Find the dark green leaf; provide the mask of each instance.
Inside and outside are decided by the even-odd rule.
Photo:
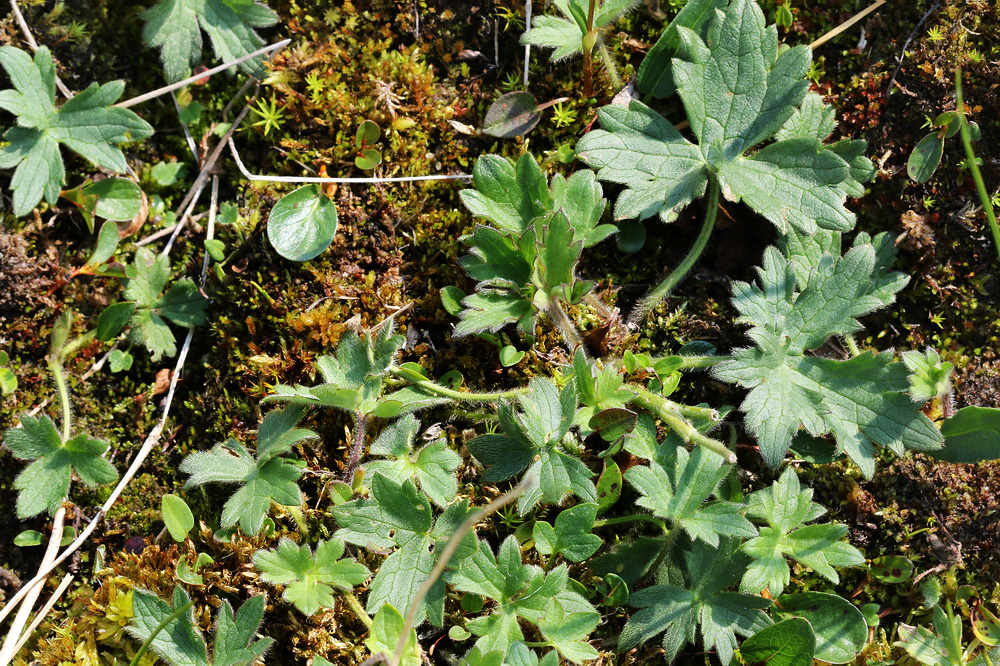
[[[941,431],[945,439],[944,448],[929,454],[938,459],[956,463],[973,463],[1000,458],[1000,409],[996,408],[968,406],[961,409],[942,423]]]
[[[816,637],[816,645],[815,658],[835,664],[849,663],[864,649],[868,638],[868,627],[864,617],[858,609],[845,599],[833,594],[809,592],[807,593],[782,595],[775,601],[775,612],[780,618],[802,617],[810,622]]]
[[[931,178],[939,165],[943,153],[944,137],[935,132],[924,137],[914,147],[907,162],[907,176],[918,183],[925,183]]]
[[[816,646],[816,638],[812,628],[808,621],[802,618],[790,618],[766,628],[747,639],[740,647],[741,656],[748,663],[753,665],[780,666],[811,666]]]
[[[527,134],[535,127],[541,118],[541,114],[534,96],[526,92],[511,92],[500,97],[490,106],[484,119],[483,130],[486,134],[500,138],[513,138]]]
[[[336,206],[321,190],[317,184],[303,186],[284,196],[271,210],[267,226],[268,239],[279,254],[287,259],[294,261],[307,261],[321,254],[331,243],[337,231],[338,225],[338,216]]]

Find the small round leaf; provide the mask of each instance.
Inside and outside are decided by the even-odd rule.
[[[627,254],[633,254],[641,250],[645,243],[646,239],[646,232],[644,224],[640,221],[636,220],[624,220],[619,225],[619,230],[616,236],[617,246],[620,251]]]
[[[503,95],[492,104],[487,112],[484,122],[483,129],[485,133],[498,138],[512,138],[525,135],[537,125],[541,117],[536,100],[529,92],[513,92]]]
[[[907,162],[907,175],[916,182],[921,183],[927,182],[933,175],[939,165],[943,151],[944,140],[937,132],[926,136],[917,143]]]
[[[605,458],[604,469],[598,479],[596,486],[598,510],[596,515],[601,515],[609,509],[617,502],[620,497],[622,489],[622,474],[620,469],[613,459],[609,458]]]
[[[268,220],[267,231],[271,244],[280,255],[292,261],[306,261],[315,257],[321,253],[330,245],[337,231],[338,221],[337,211],[334,203],[323,194],[318,185],[312,184],[298,188],[280,200],[272,209]]]
[[[789,618],[768,627],[748,638],[740,647],[740,653],[747,664],[767,664],[767,666],[811,666],[816,648],[816,637],[810,623],[802,618]]]
[[[142,192],[138,185],[129,180],[121,178],[109,178],[89,185],[83,188],[84,195],[97,197],[95,212],[97,216],[108,220],[123,221],[131,220],[139,214],[142,206]]]
[[[361,123],[356,133],[355,140],[356,148],[361,149],[372,146],[380,138],[380,127],[373,121],[367,119]]]
[[[194,526],[194,518],[190,509],[184,500],[177,495],[167,494],[161,498],[161,510],[164,523],[172,538],[178,542],[184,541],[188,533]]]
[[[371,148],[365,148],[355,158],[355,164],[359,169],[366,170],[373,169],[380,164],[382,160],[382,156],[380,152]]]
[[[776,602],[776,613],[783,619],[795,617],[805,618],[811,625],[816,637],[815,658],[835,664],[849,663],[864,649],[868,636],[868,625],[860,610],[848,601],[834,594],[810,592],[806,593],[781,595]]]
[[[25,530],[14,537],[13,544],[19,547],[28,547],[40,545],[43,539],[43,535],[39,532],[34,530]]]
[[[506,345],[500,350],[499,359],[503,367],[510,367],[515,365],[521,361],[525,355],[525,352],[517,350],[513,345]]]

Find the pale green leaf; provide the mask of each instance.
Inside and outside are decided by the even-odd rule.
[[[365,466],[372,473],[384,475],[400,484],[407,479],[415,478],[422,489],[437,506],[444,507],[455,498],[458,488],[455,472],[461,463],[461,456],[448,447],[446,439],[440,439],[414,451],[413,444],[420,427],[419,421],[409,414],[389,425],[372,444],[369,450],[370,455],[389,457],[393,460],[373,461]]]
[[[315,553],[306,545],[298,545],[288,539],[283,539],[275,550],[260,550],[254,553],[253,562],[262,572],[261,579],[267,582],[286,586],[282,597],[296,606],[299,611],[307,615],[315,614],[322,607],[333,608],[333,588],[349,590],[365,581],[372,574],[366,567],[349,558],[342,558],[345,546],[341,540],[335,538],[317,543]]]
[[[200,28],[208,34],[215,54],[220,60],[230,61],[258,49],[264,43],[253,29],[273,25],[278,18],[266,5],[253,0],[161,0],[140,16],[146,23],[142,36],[149,45],[159,48],[168,80],[173,82],[190,75],[191,67],[201,62],[202,40]],[[259,78],[264,72],[260,59],[244,62],[240,67],[249,74]]]

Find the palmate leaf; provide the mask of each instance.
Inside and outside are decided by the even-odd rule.
[[[736,635],[749,636],[770,625],[772,620],[762,611],[770,606],[770,601],[762,597],[722,591],[738,582],[745,569],[748,559],[737,551],[738,539],[721,539],[718,549],[696,540],[684,554],[685,568],[685,587],[674,584],[658,584],[632,594],[628,604],[641,609],[633,614],[622,631],[618,649],[626,650],[646,642],[664,632],[665,663],[670,663],[685,644],[695,643],[699,624],[704,650],[716,650],[721,664],[731,663],[737,643]]]
[[[351,501],[334,508],[334,515],[340,528],[334,536],[350,543],[374,549],[395,549],[383,562],[371,584],[366,606],[368,612],[374,615],[385,603],[397,608],[408,608],[417,591],[430,575],[440,551],[463,522],[475,510],[468,506],[468,500],[453,501],[435,521],[430,500],[409,479],[400,484],[377,473],[371,480],[371,497]],[[439,579],[419,606],[416,625],[427,618],[437,626],[443,625],[444,597],[444,580]],[[454,567],[475,551],[475,535],[470,531],[447,566]]]
[[[513,403],[502,403],[497,411],[502,433],[481,435],[468,443],[469,450],[486,468],[483,480],[490,482],[507,480],[525,470],[539,477],[539,485],[525,492],[518,501],[518,509],[524,515],[539,502],[558,504],[570,492],[585,502],[596,502],[596,491],[590,479],[594,474],[580,459],[562,450],[562,440],[569,430],[577,407],[575,383],[571,381],[560,392],[551,381],[545,378],[535,378],[530,381],[528,392],[517,396],[517,409]]]
[[[235,614],[229,601],[224,601],[218,612],[214,635],[213,657],[209,658],[205,638],[195,623],[193,607],[167,624],[152,641],[150,649],[173,666],[245,666],[258,660],[275,641],[270,637],[254,640],[261,624],[266,600],[264,596],[254,596],[243,603]],[[174,590],[171,606],[150,592],[137,589],[133,595],[133,619],[128,631],[140,641],[146,640],[175,609],[186,604],[190,599],[182,587],[177,586]]]
[[[534,220],[526,230],[516,237],[480,224],[469,239],[471,254],[461,259],[460,263],[470,276],[478,281],[477,292],[463,299],[464,309],[459,313],[460,321],[455,330],[456,337],[486,330],[492,331],[515,321],[526,335],[533,334],[538,313],[554,301],[577,303],[593,288],[594,282],[577,280],[575,270],[585,242],[576,237],[565,210],[560,209]]]
[[[172,82],[190,76],[191,66],[200,62],[202,49],[201,29],[207,33],[216,56],[223,61],[232,60],[260,48],[263,42],[254,29],[274,25],[278,16],[264,4],[254,0],[161,0],[141,15],[146,24],[142,34],[147,44],[159,48],[167,79]],[[259,58],[242,63],[241,68],[252,76],[260,77],[265,72]]]
[[[572,225],[575,238],[582,241],[585,248],[595,244],[617,231],[614,225],[601,225],[600,220],[606,207],[603,191],[593,172],[585,169],[574,172],[568,179],[559,174],[553,176],[551,183],[547,186],[545,176],[534,157],[526,152],[514,163],[499,155],[488,154],[477,159],[473,171],[475,189],[467,189],[460,192],[463,203],[473,214],[489,219],[497,229],[513,236],[518,236],[527,230],[535,220],[555,210],[563,210]]]
[[[65,177],[65,169],[58,145],[64,145],[96,165],[120,173],[126,170],[125,156],[116,144],[148,138],[153,132],[152,127],[130,110],[111,107],[124,91],[124,82],[117,81],[101,85],[95,83],[57,109],[55,105],[55,69],[49,49],[43,46],[32,57],[17,48],[4,46],[0,48],[0,64],[8,74],[15,89],[0,90],[0,107],[16,116],[16,125],[6,131],[3,138],[8,144],[0,149],[0,169],[16,168],[11,184],[15,216],[27,215],[44,197],[51,205],[56,202]]]
[[[351,330],[342,336],[334,355],[325,355],[318,358],[314,364],[323,378],[323,383],[312,387],[277,384],[272,395],[267,397],[265,401],[280,401],[291,405],[327,407],[370,413],[376,409],[383,387],[384,376],[404,342],[403,336],[393,334],[393,328],[391,324],[382,327],[376,334],[370,334],[360,337]],[[428,406],[425,401],[416,406]]]
[[[700,540],[712,546],[718,546],[720,536],[753,537],[757,535],[756,528],[742,515],[743,507],[738,504],[722,501],[706,502],[729,472],[720,456],[702,447],[696,447],[690,454],[684,447],[678,447],[671,473],[654,462],[649,466],[633,466],[625,473],[625,478],[643,496],[636,501],[637,505],[650,509],[653,513],[678,525],[694,540]]]
[[[515,538],[509,537],[501,544],[496,557],[485,542],[479,542],[477,551],[449,574],[449,581],[456,589],[492,599],[497,602],[494,612],[471,621],[467,628],[479,637],[475,645],[484,653],[492,651],[508,652],[513,644],[525,640],[518,618],[522,618],[539,626],[548,642],[574,664],[597,657],[597,652],[583,641],[596,626],[600,616],[589,602],[567,588],[569,580],[567,566],[561,565],[546,573],[539,567],[523,563],[521,551]]]
[[[391,459],[370,461],[365,467],[372,474],[380,474],[400,484],[414,477],[419,483],[420,487],[436,505],[443,508],[455,498],[458,488],[455,472],[462,462],[461,456],[448,447],[447,440],[442,438],[415,451],[413,447],[414,439],[420,428],[420,422],[413,416],[408,414],[386,428],[372,444],[368,453],[373,456],[384,456]]]
[[[37,418],[25,414],[20,417],[22,427],[8,429],[4,434],[4,444],[18,459],[33,460],[15,479],[14,486],[18,491],[16,509],[19,519],[25,519],[46,511],[53,514],[68,493],[73,471],[88,487],[114,482],[118,476],[117,471],[103,456],[109,445],[105,442],[82,433],[63,442],[52,419],[46,415]]]
[[[303,408],[294,406],[268,413],[258,428],[258,453],[255,459],[240,442],[231,438],[217,444],[211,450],[191,453],[181,463],[180,470],[191,476],[185,487],[202,485],[209,482],[242,484],[240,488],[228,499],[223,508],[221,523],[223,527],[231,527],[238,522],[245,533],[252,535],[259,532],[272,502],[297,507],[303,499],[297,482],[302,472],[296,465],[280,456],[304,439],[317,437],[312,431],[295,427],[304,412]]]
[[[125,298],[134,303],[134,309],[131,316],[132,335],[150,351],[152,360],[157,361],[162,355],[173,356],[176,352],[176,340],[166,321],[188,328],[204,324],[207,320],[205,313],[208,302],[201,294],[193,280],[186,278],[177,279],[167,287],[171,274],[169,260],[165,255],[155,255],[145,247],[137,250],[133,265],[137,276],[125,282]]]
[[[835,583],[839,583],[839,577],[834,567],[860,566],[865,562],[863,554],[855,548],[840,540],[847,534],[847,526],[828,524],[804,525],[825,513],[826,509],[812,501],[813,489],[802,489],[794,471],[789,467],[770,487],[753,493],[747,498],[747,513],[755,518],[767,521],[768,526],[760,528],[760,535],[743,544],[740,549],[754,559],[741,580],[740,590],[744,592],[759,593],[766,588],[773,597],[779,596],[789,581],[790,571],[785,557],[791,557]]]
[[[555,49],[551,56],[553,62],[575,55],[583,52],[583,38],[587,31],[588,0],[553,0],[554,5],[562,16],[543,15],[534,19],[532,28],[522,35],[521,43],[542,46]],[[638,0],[604,0],[597,3],[594,13],[593,28],[598,32],[596,44],[601,40],[600,31],[607,27],[636,4]]]
[[[809,86],[804,77],[810,58],[808,47],[798,46],[779,53],[775,26],[766,26],[762,12],[753,0],[735,0],[723,11],[715,10],[704,39],[686,26],[675,28],[681,45],[672,66],[672,74],[698,144],[688,141],[664,118],[640,102],[606,106],[598,113],[602,129],[590,132],[580,140],[576,152],[585,163],[598,169],[598,178],[628,186],[615,203],[615,219],[659,217],[670,223],[688,203],[704,194],[710,177],[718,178],[725,196],[732,201],[742,200],[773,223],[783,233],[794,227],[812,233],[817,227],[844,231],[854,225],[854,215],[843,206],[848,194],[858,195],[859,181],[872,177],[871,163],[863,156],[863,142],[822,145],[825,127],[796,114]],[[778,134],[777,141],[755,152],[749,151]]]
[[[257,550],[253,556],[253,562],[262,572],[261,579],[270,583],[284,585],[283,598],[293,604],[301,612],[307,615],[316,614],[322,607],[333,608],[333,587],[349,590],[365,581],[372,574],[366,567],[350,558],[342,558],[345,549],[342,541],[336,538],[318,543],[314,552],[306,545],[298,545],[288,539],[283,539],[275,550]]]
[[[892,352],[865,353],[845,361],[809,356],[806,352],[823,344],[830,336],[850,333],[860,329],[857,317],[890,304],[907,279],[884,268],[892,256],[892,242],[884,235],[871,239],[863,234],[843,257],[839,256],[840,235],[823,232],[808,240],[793,232],[784,244],[795,251],[795,263],[775,248],[766,250],[759,285],[734,283],[734,303],[741,315],[740,320],[753,325],[748,335],[757,346],[734,351],[732,360],[722,362],[713,369],[716,378],[751,389],[741,406],[749,430],[757,437],[764,460],[774,467],[780,462],[800,426],[813,435],[834,434],[839,452],[845,452],[869,479],[873,475],[876,446],[886,447],[901,456],[905,448],[927,451],[941,447],[942,435],[920,409],[920,404],[910,399],[907,366],[894,361]]]

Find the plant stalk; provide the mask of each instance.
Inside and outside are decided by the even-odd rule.
[[[620,76],[612,58],[604,42],[602,40],[598,45],[599,53],[611,80],[612,86],[616,91],[620,89],[623,84]]]
[[[597,0],[590,0],[589,2],[587,23],[586,28],[586,33],[583,37],[582,42],[584,66],[584,96],[589,99],[593,94],[593,49],[596,38],[593,28],[594,17]]]
[[[553,297],[545,311],[561,334],[571,353],[579,348],[584,354],[585,358],[589,358],[582,339],[576,326],[562,307],[558,299]]]
[[[513,398],[522,393],[526,392],[527,388],[519,388],[506,391],[487,393],[464,392],[454,390],[429,380],[421,378],[415,373],[394,366],[390,371],[394,376],[404,379],[428,391],[456,401],[473,402],[494,402]]]
[[[369,629],[372,627],[372,620],[363,607],[358,599],[353,593],[345,591],[342,595],[348,606],[362,623]]]
[[[965,152],[968,166],[973,179],[990,228],[997,255],[998,263],[1000,263],[1000,230],[990,197],[977,162],[972,145],[971,135],[966,121],[962,87],[962,74],[960,66],[955,72],[956,103],[960,125],[960,134]]]
[[[356,422],[353,437],[352,449],[347,468],[345,472],[344,480],[349,483],[354,472],[360,460],[361,453],[364,443],[365,436],[369,415],[364,412],[359,410],[356,415]]]
[[[618,517],[600,520],[595,520],[593,527],[597,528],[633,522],[648,522],[657,525],[666,534],[670,533],[665,522],[647,514],[634,514],[625,516]]]
[[[652,290],[647,296],[643,298],[630,315],[628,321],[629,326],[637,326],[659,302],[666,298],[677,285],[687,274],[700,257],[705,248],[713,230],[717,215],[720,190],[720,184],[716,177],[710,175],[707,207],[703,224],[701,230],[690,251],[678,267]]]
[[[643,387],[630,384],[629,388],[636,392],[632,402],[651,412],[663,421],[680,436],[685,443],[701,446],[721,456],[729,464],[735,464],[737,460],[735,454],[722,442],[709,437],[701,433],[685,418],[680,405],[660,396],[655,395]]]

